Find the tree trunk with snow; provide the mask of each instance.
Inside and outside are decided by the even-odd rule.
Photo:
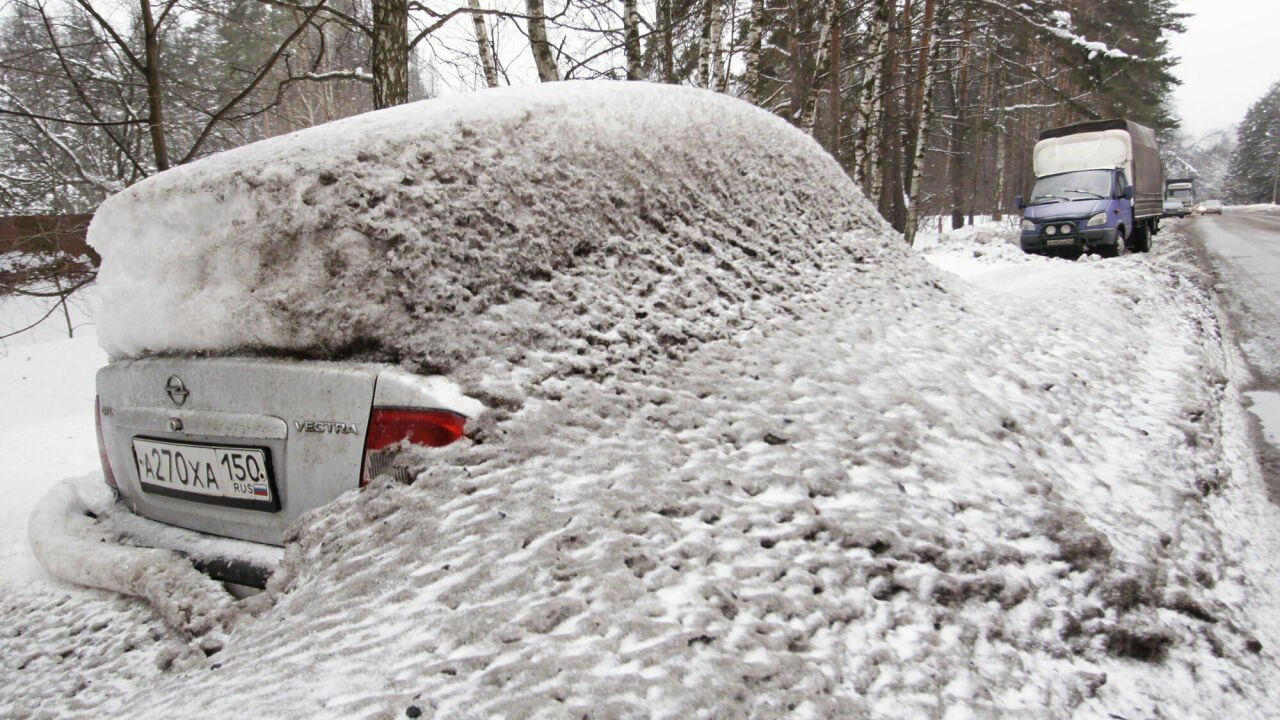
[[[543,82],[552,82],[560,80],[559,74],[547,35],[544,5],[542,0],[526,0],[528,32],[531,48],[539,78]]]
[[[922,29],[918,73],[918,82],[915,105],[915,131],[904,191],[907,197],[907,209],[904,236],[907,243],[912,244],[917,231],[920,204],[923,198],[922,179],[929,127],[932,121],[933,109],[932,97],[934,76],[939,64],[941,43],[934,29],[935,0],[926,0]]]

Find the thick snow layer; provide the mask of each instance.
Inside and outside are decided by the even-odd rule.
[[[396,361],[415,371],[451,374],[477,396],[507,402],[511,391],[476,383],[518,384],[544,377],[611,372],[621,366],[645,366],[748,326],[773,303],[785,303],[826,277],[814,269],[880,255],[889,238],[839,166],[810,138],[775,116],[729,97],[692,89],[632,83],[586,82],[503,89],[398,107],[275,138],[162,173],[113,197],[98,210],[88,238],[103,256],[98,317],[102,344],[114,357],[186,351],[351,356]]]
[[[1063,717],[1266,717],[1277,702],[1280,592],[1275,516],[1243,447],[1236,368],[1200,273],[1167,232],[1151,254],[1076,263],[1007,254],[998,230],[935,242],[929,259],[967,277],[968,283],[917,262],[827,267],[821,291],[645,373],[551,376],[481,442],[469,440],[431,455],[414,485],[381,484],[347,496],[303,521],[268,592],[245,605],[214,656],[179,638],[140,645],[161,666],[150,670],[118,655],[73,655],[65,663],[7,664],[0,709],[39,707],[36,717],[103,716],[169,717],[195,705],[211,716],[332,717]],[[33,634],[78,647],[59,627],[69,616],[23,597],[4,618],[24,635],[0,638],[4,658],[31,653]],[[120,635],[139,627],[137,614],[117,613]]]

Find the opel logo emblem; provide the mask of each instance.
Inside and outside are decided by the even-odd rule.
[[[189,392],[181,379],[177,375],[173,375],[168,378],[165,388],[165,390],[171,400],[176,406],[181,407],[189,396]]]

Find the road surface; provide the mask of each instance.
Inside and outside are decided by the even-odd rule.
[[[1260,457],[1273,489],[1272,500],[1280,503],[1280,419],[1280,211],[1279,207],[1272,211],[1258,211],[1228,208],[1223,215],[1195,217],[1178,222],[1178,227],[1202,247],[1216,278],[1215,288],[1224,298],[1245,357],[1255,375],[1247,394],[1255,402],[1251,409],[1260,419]]]

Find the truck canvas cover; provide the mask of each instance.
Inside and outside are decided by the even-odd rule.
[[[1129,160],[1132,154],[1132,146],[1129,134],[1121,130],[1105,130],[1069,136],[1052,143],[1041,142],[1036,145],[1033,156],[1033,167],[1037,177],[1073,171],[1097,169],[1124,169],[1127,177],[1132,177]]]
[[[1078,123],[1044,131],[1033,151],[1033,167],[1036,177],[1074,171],[1100,169],[1122,169],[1135,190],[1135,217],[1158,216],[1162,211],[1163,191],[1163,177],[1154,131],[1144,126],[1122,118]]]

